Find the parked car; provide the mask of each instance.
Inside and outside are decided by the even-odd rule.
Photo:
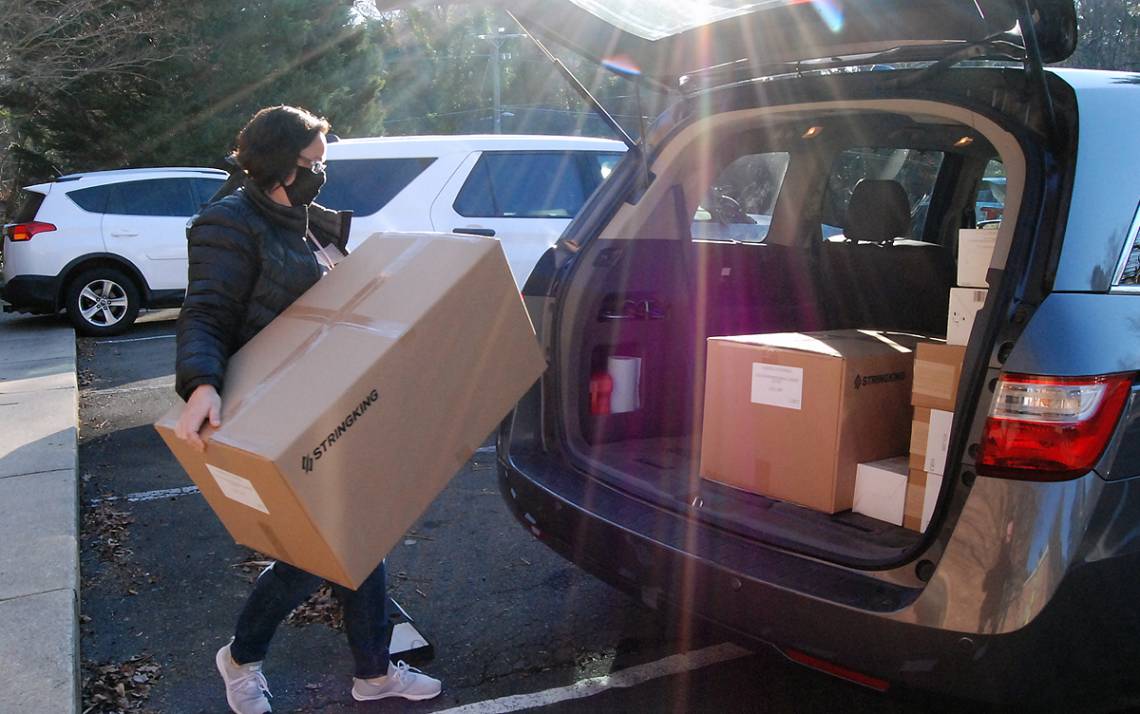
[[[592,4],[561,0],[510,0],[505,3],[532,33],[598,61],[619,50],[647,82],[675,88],[680,98],[650,129],[642,151],[630,151],[530,275],[523,296],[550,361],[547,373],[503,424],[497,440],[500,490],[519,523],[549,547],[653,607],[675,607],[752,641],[771,643],[797,661],[879,689],[898,683],[1005,702],[1056,704],[1115,692],[1136,681],[1140,548],[1140,387],[1140,297],[1138,291],[1140,144],[1133,124],[1140,111],[1140,75],[1042,68],[1070,56],[1075,44],[1075,8],[1069,0],[959,2],[725,3],[694,13],[690,2]],[[925,534],[847,513],[827,514],[700,479],[706,341],[710,336],[862,328],[945,335],[958,231],[972,222],[982,179],[994,159],[1004,166],[1005,201],[985,299],[967,346],[941,491]],[[726,170],[758,158],[787,160],[786,172],[767,175],[764,193],[775,196],[764,241],[695,240],[691,224]],[[596,409],[590,391],[595,376],[615,355],[640,358],[638,391],[622,414]],[[866,178],[905,189],[909,207],[854,200],[853,187]],[[916,200],[931,195],[921,236],[902,236],[886,226],[909,226]],[[850,231],[852,220],[871,227],[873,240],[823,240],[823,225]],[[959,59],[1004,61],[955,66]]]
[[[552,245],[589,196],[604,181],[627,147],[621,142],[597,138],[513,135],[456,135],[343,139],[328,144],[327,180],[318,200],[327,207],[354,212],[349,249],[376,232],[421,230],[492,236],[500,240],[520,288],[541,255]]]
[[[49,314],[64,310],[77,329],[85,335],[114,335],[130,327],[140,309],[180,306],[185,291],[187,270],[186,223],[225,181],[226,172],[205,168],[144,168],[93,172],[63,176],[52,182],[25,187],[18,198],[11,222],[4,227],[3,268],[5,310]]]
[[[1006,177],[1002,176],[987,176],[982,179],[982,187],[979,191],[975,207],[977,224],[998,221],[1002,219],[1005,201]]]

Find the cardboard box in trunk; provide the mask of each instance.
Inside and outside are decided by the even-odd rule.
[[[965,354],[965,347],[931,342],[922,342],[917,347],[915,357],[913,390],[911,400],[912,406],[953,412],[956,404],[957,391]]]
[[[987,287],[986,279],[995,247],[998,231],[993,229],[960,229],[958,240],[957,281],[958,287],[974,287],[983,288]]]
[[[707,479],[829,513],[852,508],[857,464],[906,453],[911,413],[909,402],[915,337],[866,331],[848,330],[816,333],[793,333],[709,338],[700,474]]]
[[[869,463],[858,463],[852,511],[899,526],[903,525],[908,478],[908,459],[905,455]]]
[[[950,432],[953,420],[953,413],[942,410],[915,407],[912,423],[909,464],[910,468],[941,475],[944,471],[947,457]]]
[[[984,289],[968,288],[952,288],[950,292],[947,326],[947,345],[967,345],[978,313],[984,305],[988,291]]]
[[[365,242],[230,359],[223,395],[222,427],[211,434],[203,455],[173,436],[182,404],[165,415],[155,426],[236,541],[350,588],[361,583],[546,368],[544,359],[498,240],[428,234],[376,236]]]
[[[907,529],[925,533],[933,514],[941,490],[943,475],[933,474],[911,468],[908,477],[904,516],[902,525]]]

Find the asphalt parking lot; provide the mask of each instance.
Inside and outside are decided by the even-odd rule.
[[[430,702],[357,704],[349,695],[351,661],[342,637],[333,627],[336,611],[320,593],[280,629],[265,667],[277,712],[331,712],[378,710],[493,712],[537,708],[552,711],[794,712],[956,710],[963,705],[910,693],[877,694],[794,665],[767,648],[753,653],[708,632],[651,611],[554,555],[511,519],[497,492],[492,452],[474,457],[389,556],[390,594],[405,607],[435,648],[435,658],[423,668],[444,681],[443,695]],[[212,654],[228,639],[236,614],[261,564],[257,555],[233,542],[150,426],[173,403],[174,322],[161,313],[119,338],[78,340],[81,420],[79,462],[84,504],[82,558],[82,650],[89,695],[120,685],[138,712],[225,712],[223,695]]]

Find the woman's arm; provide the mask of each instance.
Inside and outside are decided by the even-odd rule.
[[[252,289],[259,271],[255,239],[243,223],[234,219],[219,207],[210,207],[196,220],[188,235],[188,288],[177,326],[176,390],[188,404],[184,414],[185,425],[180,421],[178,434],[200,448],[198,433],[208,416],[215,427],[220,424],[220,400],[228,359],[236,347]]]

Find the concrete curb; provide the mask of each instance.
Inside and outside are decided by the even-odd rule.
[[[72,328],[57,318],[2,314],[0,318],[0,712],[77,712],[81,704],[79,662],[79,590],[78,395],[75,334]]]

